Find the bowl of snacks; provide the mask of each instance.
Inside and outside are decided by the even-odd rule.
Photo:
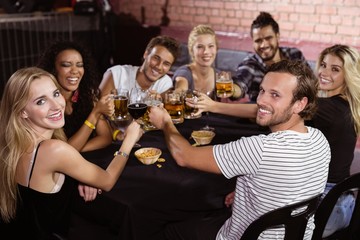
[[[215,134],[213,131],[205,130],[197,130],[192,132],[191,137],[193,138],[197,145],[205,145],[211,143],[212,139],[214,138]]]
[[[147,148],[142,148],[135,151],[135,155],[139,161],[146,165],[149,165],[154,163],[158,160],[162,153],[162,152],[160,149],[151,147],[145,147]]]

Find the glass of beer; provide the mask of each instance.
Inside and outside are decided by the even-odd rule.
[[[170,115],[173,122],[175,124],[183,123],[184,119],[184,100],[183,95],[181,92],[177,92],[173,90],[169,90],[169,91],[165,93],[164,106]]]
[[[128,118],[128,106],[127,108],[129,96],[129,92],[127,89],[117,88],[118,89],[113,89],[111,92],[112,95],[113,93],[114,107],[115,109],[113,117],[114,120],[119,121],[127,120]]]
[[[216,74],[216,96],[220,98],[228,98],[232,96],[233,94],[233,81],[231,76],[231,72],[227,72],[223,71]]]
[[[201,114],[197,115],[194,115],[197,113],[198,109],[198,108],[188,106],[184,100],[184,119],[193,119],[201,117]],[[194,90],[188,89],[188,90],[184,92],[184,99],[191,99],[195,102],[197,100],[197,96]]]
[[[150,123],[148,115],[152,106],[160,106],[162,103],[162,98],[160,94],[156,93],[148,93],[147,97],[145,99],[145,103],[146,103],[148,107],[147,110],[142,118],[143,120],[143,129],[146,131],[153,130],[157,130],[157,128]]]

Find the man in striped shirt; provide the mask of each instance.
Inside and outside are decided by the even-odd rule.
[[[234,76],[233,75],[235,86],[234,96],[230,99],[234,100],[238,98],[243,97],[247,94],[251,102],[256,102],[256,98],[259,92],[259,86],[265,74],[267,68],[272,64],[283,59],[306,61],[302,53],[299,49],[290,47],[279,47],[280,36],[279,25],[268,12],[261,12],[257,18],[252,23],[250,33],[253,42],[253,46],[255,53],[251,53],[247,56],[244,59],[239,65]]]
[[[323,192],[327,180],[330,151],[329,145],[324,135],[317,129],[305,126],[304,120],[312,116],[316,109],[316,96],[318,82],[311,69],[301,61],[294,61],[284,60],[271,65],[262,82],[257,100],[257,108],[256,123],[262,126],[269,126],[271,134],[247,137],[243,137],[236,141],[221,145],[198,147],[193,147],[177,130],[166,110],[159,108],[152,108],[150,115],[151,122],[158,128],[163,130],[169,150],[176,161],[181,166],[221,174],[228,178],[237,177],[237,181],[231,216],[227,219],[214,236],[210,235],[211,231],[198,232],[202,224],[210,224],[204,219],[200,219],[195,225],[193,220],[191,225],[179,225],[179,229],[169,231],[170,239],[216,239],[233,239],[239,239],[250,223],[262,215],[272,210],[307,199]],[[277,228],[264,231],[259,239],[282,239],[285,230]],[[313,218],[308,223],[304,239],[311,239],[312,231],[314,227]]]

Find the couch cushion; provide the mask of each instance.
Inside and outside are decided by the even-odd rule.
[[[229,71],[233,73],[235,73],[236,69],[240,62],[242,62],[245,57],[249,54],[249,52],[243,51],[237,51],[226,49],[219,49],[217,55],[215,62],[215,67],[220,70],[225,71]]]

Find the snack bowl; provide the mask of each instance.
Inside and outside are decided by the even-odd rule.
[[[212,139],[214,138],[215,134],[213,131],[205,130],[197,130],[192,132],[191,136],[195,141],[197,145],[205,145],[211,143]]]
[[[162,152],[160,149],[151,147],[145,147],[147,148],[142,148],[135,151],[135,155],[137,159],[141,162],[146,165],[149,165],[155,163],[158,159],[161,156]]]

